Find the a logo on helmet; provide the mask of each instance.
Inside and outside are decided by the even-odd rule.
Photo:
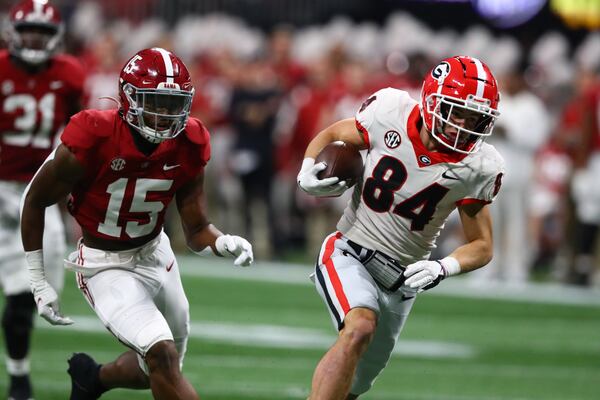
[[[126,163],[124,159],[120,158],[116,158],[112,160],[110,166],[113,171],[120,171],[124,169]]]
[[[123,69],[123,72],[129,74],[133,73],[135,65],[137,61],[142,59],[142,57],[141,56],[136,54],[135,56],[131,58],[131,59],[128,63]]]
[[[180,90],[180,88],[179,84],[172,82],[160,82],[157,87],[159,89],[169,89]]]
[[[451,68],[449,63],[445,61],[443,61],[434,68],[431,72],[432,77],[438,81],[440,84],[445,78],[445,77],[449,75]]]

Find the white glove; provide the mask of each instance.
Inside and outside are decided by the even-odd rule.
[[[43,254],[41,249],[34,251],[26,252],[26,258],[28,266],[30,278],[30,287],[34,297],[39,315],[53,325],[70,325],[75,322],[71,319],[61,314],[58,300],[58,296],[55,290],[49,284],[45,278],[43,266]]]
[[[297,177],[297,181],[300,188],[309,194],[316,196],[338,196],[348,189],[348,187],[345,181],[340,181],[338,177],[333,177],[322,179],[317,179],[317,174],[328,166],[323,162],[314,165],[315,160],[312,158],[305,158],[300,171]]]
[[[223,256],[228,255],[235,256],[234,265],[239,266],[249,266],[253,261],[253,256],[252,245],[244,238],[237,236],[227,234],[218,237],[215,242],[215,247],[219,254]]]
[[[461,270],[458,261],[452,257],[447,257],[441,260],[429,261],[419,261],[409,265],[404,272],[404,276],[408,279],[403,283],[413,289],[416,289],[420,292],[430,289],[438,285],[441,281],[447,277],[458,274]]]

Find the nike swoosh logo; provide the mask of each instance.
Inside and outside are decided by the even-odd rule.
[[[163,167],[163,170],[166,171],[176,168],[180,166],[180,164],[173,165],[169,165],[165,164]]]
[[[456,176],[453,176],[448,174],[449,170],[447,170],[443,172],[442,177],[447,179],[456,180],[460,180],[460,178]]]
[[[173,260],[170,265],[166,267],[166,271],[169,272],[170,272],[170,271],[172,268],[174,264],[175,260]]]

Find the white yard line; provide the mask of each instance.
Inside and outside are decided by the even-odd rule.
[[[276,325],[253,325],[205,321],[201,322],[191,322],[191,337],[214,342],[234,344],[254,347],[275,348],[310,349],[328,349],[333,343],[336,338],[333,334],[314,329],[289,327]],[[400,340],[394,351],[395,355],[423,358],[471,358],[475,356],[475,350],[472,346],[461,344],[436,341]],[[106,330],[97,318],[83,315],[70,316],[75,320],[75,324],[67,327],[53,327],[44,323],[38,323],[37,329],[67,330],[72,331],[106,334]]]
[[[552,283],[528,283],[516,286],[507,285],[503,283],[487,283],[475,282],[463,276],[451,278],[445,281],[433,290],[424,295],[441,295],[467,298],[492,299],[550,304],[594,306],[600,306],[600,288],[586,289]],[[308,278],[314,267],[304,265],[268,262],[257,262],[249,268],[234,267],[229,259],[217,259],[211,256],[205,257],[179,255],[178,260],[182,276],[210,277],[262,282],[304,285],[312,285]]]

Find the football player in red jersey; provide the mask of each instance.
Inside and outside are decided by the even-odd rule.
[[[14,6],[10,11],[4,35],[9,50],[0,50],[0,286],[7,299],[2,319],[2,326],[7,349],[7,369],[10,376],[9,399],[19,400],[31,398],[32,392],[29,377],[28,351],[35,306],[30,290],[27,268],[19,237],[19,203],[26,185],[51,151],[60,132],[72,114],[79,110],[84,74],[82,66],[73,57],[56,53],[62,37],[63,27],[58,10],[46,1],[25,0]],[[45,257],[48,271],[48,281],[59,293],[63,285],[64,230],[58,207],[54,206],[47,211],[47,227],[44,238],[46,245]]]
[[[175,198],[189,249],[199,252],[209,246],[218,255],[235,257],[234,264],[246,266],[253,261],[252,246],[242,237],[223,234],[207,220],[204,212],[203,191],[204,168],[210,157],[209,133],[200,121],[189,116],[194,91],[187,68],[179,58],[162,48],[141,50],[131,58],[122,70],[119,81],[120,108],[106,111],[86,110],[73,117],[61,136],[62,142],[37,173],[25,194],[22,215],[22,237],[30,272],[32,290],[41,315],[53,324],[67,324],[72,321],[60,314],[56,293],[46,281],[41,253],[45,209],[70,193],[69,210],[84,231],[76,252],[67,259],[65,264],[76,272],[78,286],[102,322],[113,335],[130,349],[113,362],[100,366],[88,355],[78,352],[68,362],[72,381],[71,400],[96,399],[105,391],[116,387],[139,389],[150,388],[155,399],[198,399],[196,392],[180,372],[189,333],[189,306],[180,279],[177,262],[163,229],[165,211],[169,203]]]
[[[316,366],[310,400],[352,400],[367,392],[388,361],[418,293],[434,287],[447,277],[481,268],[492,259],[492,224],[488,206],[499,192],[504,166],[503,159],[493,147],[483,141],[492,133],[499,100],[497,83],[490,69],[478,59],[462,56],[444,59],[424,79],[420,102],[412,99],[407,92],[391,88],[382,89],[368,98],[353,118],[339,121],[319,133],[308,146],[298,180],[299,186],[308,193],[318,196],[339,195],[348,187],[336,177],[317,179],[317,173],[326,167],[313,161],[321,148],[336,140],[350,142],[367,152],[363,175],[354,188],[353,196],[337,226],[338,230],[327,237],[323,243],[313,277],[317,290],[327,305],[333,322],[339,333],[337,341]],[[437,238],[449,215],[454,209],[458,209],[467,243],[440,260],[428,260]]]

